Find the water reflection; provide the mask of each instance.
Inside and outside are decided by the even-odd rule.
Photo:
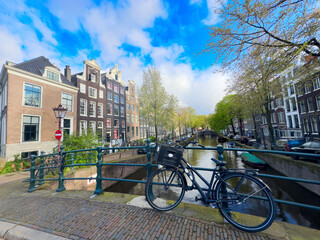
[[[263,181],[271,188],[273,196],[278,199],[296,202],[318,206],[320,206],[320,197],[304,188],[298,184],[291,181],[270,179],[271,178],[263,178]],[[277,214],[276,219],[282,221],[313,228],[320,229],[320,224],[319,211],[282,204],[277,204]],[[193,166],[207,168],[214,168],[215,166],[214,162],[209,159],[214,158],[218,158],[218,154],[217,151],[200,150],[186,150],[183,155],[189,162]],[[114,185],[112,188],[107,189],[107,191],[119,192],[140,195],[144,195],[144,184],[138,184],[125,182]],[[252,168],[246,165],[236,156],[236,152],[232,151],[225,151],[223,155],[228,164],[228,168]],[[216,147],[218,143],[216,138],[205,137],[197,139],[201,144],[210,147]],[[195,203],[194,198],[199,195],[196,190],[186,192],[183,201],[188,202]],[[128,178],[133,179],[142,179],[146,180],[146,169],[142,169]],[[270,167],[268,167],[264,170],[260,170],[261,173],[276,175],[282,175]],[[199,171],[209,182],[212,173],[207,171]],[[203,188],[205,185],[199,181],[198,181]],[[195,204],[201,204],[199,201]],[[223,147],[227,147],[226,143]]]

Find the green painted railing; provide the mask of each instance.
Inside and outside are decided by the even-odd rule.
[[[62,146],[60,153],[50,154],[43,154],[43,151],[40,156],[31,156],[31,168],[24,170],[26,171],[30,171],[30,178],[24,181],[30,182],[28,192],[32,192],[36,190],[36,185],[41,185],[46,181],[58,181],[58,187],[56,191],[59,192],[66,190],[64,183],[65,180],[96,180],[96,187],[94,193],[98,195],[103,193],[102,181],[122,181],[146,184],[146,181],[130,179],[107,178],[103,177],[101,171],[103,166],[127,166],[146,167],[148,177],[151,175],[152,167],[156,167],[159,165],[152,164],[151,161],[152,148],[150,145],[150,141],[148,138],[146,146],[124,147],[118,147],[110,148],[100,147],[93,149],[86,149],[70,151],[64,151]],[[113,163],[102,163],[102,152],[111,150],[113,153],[115,149],[121,150],[122,149],[139,149],[146,148],[147,152],[147,164]],[[224,160],[223,155],[223,151],[242,151],[262,153],[268,153],[286,155],[296,155],[301,156],[320,157],[316,154],[308,154],[288,152],[252,149],[232,148],[223,148],[220,144],[219,146],[202,148],[196,147],[186,147],[186,149],[201,150],[216,150],[218,153],[218,160]],[[85,178],[68,178],[64,177],[64,172],[65,168],[83,167],[85,166],[96,166],[97,170],[97,174],[96,178],[89,177]],[[262,177],[292,181],[320,185],[320,181],[316,181],[304,179],[287,177],[274,175],[262,174],[258,173],[260,177]],[[306,204],[292,202],[279,199],[274,200],[279,203],[312,209],[316,210],[320,210],[320,207]],[[58,171],[58,178],[45,178],[45,172]],[[213,171],[213,169],[196,167],[194,168],[198,170]],[[88,159],[84,158],[76,158],[80,155],[88,156],[88,152],[90,153]],[[36,166],[35,162],[37,158],[40,158],[40,165]],[[75,163],[78,161],[88,161],[84,163]],[[93,159],[92,155],[97,155]],[[51,161],[45,161],[49,159]]]

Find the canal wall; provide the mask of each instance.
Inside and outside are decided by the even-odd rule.
[[[297,160],[293,160],[292,158],[276,154],[258,153],[253,153],[258,157],[266,162],[274,169],[279,172],[288,177],[306,179],[310,180],[319,181],[320,179],[320,164]],[[320,197],[320,185],[297,182],[299,184],[316,194]]]

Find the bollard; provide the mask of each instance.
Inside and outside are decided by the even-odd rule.
[[[45,183],[44,180],[44,158],[43,156],[45,152],[43,151],[41,151],[40,162],[40,172],[39,177],[40,181],[39,181],[38,185],[41,185]]]
[[[101,147],[97,147],[98,157],[97,155],[98,160],[96,164],[97,168],[96,186],[96,188],[94,192],[94,194],[95,194],[99,195],[103,193],[102,182],[101,177],[102,179],[101,169],[102,171],[102,157],[101,153],[102,149]]]
[[[65,147],[61,146],[59,154],[60,163],[59,178],[59,185],[56,191],[59,192],[66,190],[65,186],[64,185],[64,166],[65,158],[65,154],[63,154],[63,148]]]
[[[34,155],[31,156],[31,161],[30,176],[30,185],[28,191],[28,192],[32,192],[36,190],[35,185],[35,169],[36,171],[35,162],[36,156]]]

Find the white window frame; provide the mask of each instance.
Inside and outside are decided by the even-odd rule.
[[[96,117],[96,102],[92,101],[90,101],[89,104],[89,117]],[[93,112],[90,116],[90,109],[92,103],[93,107]]]
[[[86,85],[81,83],[80,84],[80,92],[82,93],[86,93]]]
[[[23,143],[41,142],[41,125],[42,119],[41,115],[24,114],[23,115],[22,113],[21,124],[21,135],[20,142]],[[23,141],[23,118],[24,116],[37,117],[39,118],[39,123],[38,136],[38,140],[34,141]]]
[[[310,83],[306,83],[305,86],[305,94],[306,94],[311,92],[311,84]]]
[[[317,107],[317,111],[320,111],[320,95],[316,95],[315,98]]]
[[[320,89],[320,78],[319,77],[315,77],[317,78],[314,78],[313,82],[314,90]]]
[[[73,132],[73,120],[75,120],[71,117],[65,117],[64,119],[70,120],[70,136]],[[64,122],[62,119],[61,123],[62,127],[61,125],[62,129],[64,129]]]
[[[83,122],[84,124],[84,132],[86,135],[87,131],[87,121],[83,120],[80,120],[79,125],[79,131],[81,136],[83,134],[81,126]]]
[[[62,92],[61,95],[61,100],[62,106],[68,109],[67,111],[69,112],[73,112],[73,106],[74,98],[73,94],[68,93],[64,92]],[[64,94],[67,95],[71,96],[71,110],[67,107],[69,106],[64,105],[63,102],[63,96]]]
[[[96,121],[89,121],[89,126],[90,130],[94,133],[96,133]]]
[[[103,90],[99,90],[99,98],[103,98],[104,94],[103,95]]]
[[[85,99],[80,99],[80,107],[79,105],[80,109],[79,107],[80,115],[81,116],[87,116],[88,114],[88,101]],[[84,102],[85,103],[84,114],[81,113],[81,102]]]
[[[308,112],[314,112],[315,110],[313,99],[314,98],[311,97],[307,98],[307,100]],[[311,100],[311,103],[313,108],[311,111],[310,108],[309,100]]]
[[[24,82],[23,87],[23,97],[22,101],[23,101],[22,105],[27,107],[42,108],[43,96],[43,90],[42,86],[37,85],[32,83],[26,82]],[[40,104],[39,106],[35,106],[27,105],[25,103],[25,89],[26,85],[32,85],[32,86],[40,88]],[[4,106],[8,105],[6,103],[6,101],[7,100],[5,97],[4,101],[5,99]],[[6,88],[7,86],[7,82],[5,86]],[[5,96],[7,93],[8,92],[5,92]]]
[[[100,114],[99,116],[99,112],[97,109],[98,118],[103,118],[103,103],[98,103],[98,110],[100,107]]]
[[[97,98],[97,89],[95,88],[89,87],[89,92],[88,90],[89,94],[88,93],[89,97],[93,98]],[[92,94],[93,92],[93,96]]]

